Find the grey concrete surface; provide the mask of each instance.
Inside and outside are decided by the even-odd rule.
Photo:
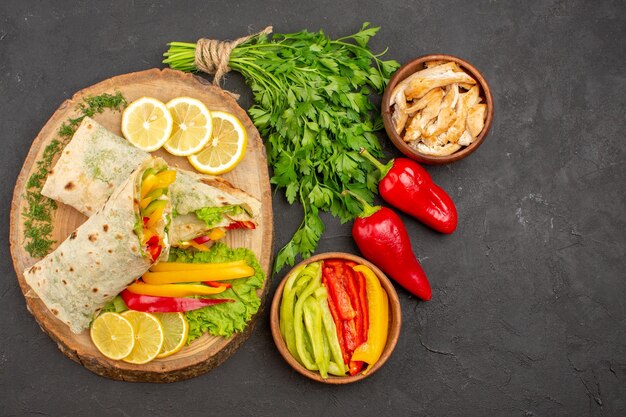
[[[626,416],[626,183],[624,137],[626,126],[626,3],[622,1],[395,1],[245,2],[139,1],[5,1],[0,2],[0,148],[1,234],[5,239],[0,267],[0,415],[7,416],[461,416]],[[33,138],[59,104],[77,90],[114,75],[161,66],[161,55],[168,40],[193,41],[202,36],[231,39],[273,23],[276,32],[323,29],[334,38],[355,32],[365,20],[383,27],[371,46],[402,62],[426,53],[446,53],[463,57],[480,69],[492,87],[496,107],[494,127],[483,146],[471,157],[449,166],[427,168],[434,178],[455,199],[461,219],[456,234],[441,236],[403,215],[414,248],[434,288],[433,300],[423,304],[399,288],[404,323],[397,349],[385,367],[367,381],[344,387],[324,386],[308,380],[291,370],[277,353],[270,335],[267,308],[250,340],[227,362],[210,373],[188,381],[166,385],[120,383],[99,377],[65,358],[27,312],[10,260],[8,242],[9,208],[14,183]],[[290,207],[279,193],[274,197],[276,250],[288,240],[300,221],[300,207]],[[357,253],[347,225],[325,216],[327,228],[317,252],[341,250]],[[251,95],[238,74],[228,74],[225,87],[242,94],[241,105],[250,107]],[[400,156],[381,132],[380,137],[388,157]],[[273,277],[270,297],[279,280]]]

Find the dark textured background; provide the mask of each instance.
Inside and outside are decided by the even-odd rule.
[[[367,381],[344,387],[321,386],[292,371],[279,355],[270,336],[267,308],[253,336],[229,361],[208,374],[185,382],[166,385],[120,383],[99,377],[64,357],[28,314],[10,260],[8,242],[3,245],[0,288],[0,415],[31,416],[181,416],[204,415],[243,416],[309,415],[314,416],[626,416],[626,240],[624,144],[626,101],[626,4],[622,1],[429,1],[397,0],[382,6],[379,1],[356,2],[340,1],[304,2],[296,6],[287,1],[254,2],[126,1],[1,1],[0,8],[1,235],[8,238],[9,204],[15,181],[33,138],[59,104],[78,90],[114,75],[159,66],[167,40],[193,41],[202,36],[231,39],[272,24],[277,32],[323,29],[334,38],[355,32],[365,20],[383,27],[371,44],[378,51],[389,45],[388,57],[403,62],[426,53],[446,53],[463,57],[479,68],[492,87],[496,107],[494,125],[484,145],[472,156],[453,165],[427,168],[436,181],[452,194],[461,217],[458,229],[453,236],[441,236],[405,216],[413,246],[434,287],[433,301],[421,303],[400,289],[404,324],[398,345],[387,365]],[[276,235],[275,250],[285,244],[301,220],[299,206],[289,207],[279,193],[274,199]],[[317,251],[343,250],[357,253],[347,226],[325,217],[327,229]],[[243,94],[242,107],[250,106],[250,93],[237,74],[230,74],[224,87]],[[388,156],[399,156],[384,136],[380,134]],[[274,276],[271,295],[279,280]]]

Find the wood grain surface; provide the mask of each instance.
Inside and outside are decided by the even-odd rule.
[[[58,345],[59,349],[67,356],[97,374],[114,379],[129,381],[171,382],[190,378],[209,371],[223,362],[250,336],[259,313],[254,316],[244,331],[227,339],[206,334],[181,350],[177,354],[142,365],[136,365],[107,359],[99,353],[91,341],[87,332],[77,335],[71,332],[67,326],[55,318],[40,300],[27,294],[30,288],[23,278],[23,270],[37,261],[24,250],[24,220],[21,214],[27,203],[24,198],[26,183],[47,144],[57,136],[57,130],[68,118],[78,116],[77,105],[85,97],[120,91],[129,103],[143,96],[151,96],[165,102],[175,97],[188,96],[204,102],[210,110],[223,110],[234,114],[241,120],[248,133],[248,141],[245,158],[235,169],[222,177],[261,200],[263,207],[258,227],[254,230],[232,230],[228,234],[224,242],[231,247],[246,247],[254,252],[267,275],[265,283],[259,294],[262,298],[261,310],[267,294],[273,242],[273,224],[271,194],[265,150],[258,132],[243,109],[224,91],[193,75],[171,70],[152,69],[139,72],[116,76],[82,90],[61,104],[34,140],[16,183],[11,206],[10,244],[14,267],[29,310],[42,328]],[[54,226],[53,239],[59,244],[74,230],[85,221],[86,217],[71,207],[61,203],[51,219]],[[121,136],[121,112],[106,111],[93,118],[113,132]],[[173,156],[162,150],[153,153],[162,157],[172,166],[193,170],[186,158]]]

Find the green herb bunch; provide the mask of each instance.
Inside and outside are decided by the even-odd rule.
[[[324,230],[324,225],[319,216],[319,210],[329,212],[346,222],[354,218],[360,211],[360,205],[350,197],[342,197],[341,192],[347,189],[371,203],[377,188],[375,168],[358,153],[361,146],[377,157],[382,156],[379,141],[373,132],[382,128],[380,117],[374,115],[376,108],[370,100],[370,94],[382,92],[390,76],[400,65],[394,60],[383,61],[368,48],[368,42],[380,29],[365,23],[356,34],[333,40],[321,32],[304,31],[291,34],[274,34],[271,40],[265,35],[258,36],[236,47],[231,53],[228,67],[241,73],[253,91],[254,104],[249,110],[249,115],[265,141],[269,163],[273,169],[272,183],[284,191],[289,204],[300,201],[304,210],[303,220],[293,237],[279,252],[275,264],[275,272],[286,264],[293,265],[298,254],[308,257],[313,253]],[[176,69],[194,71],[195,44],[183,43],[171,43],[164,62]]]

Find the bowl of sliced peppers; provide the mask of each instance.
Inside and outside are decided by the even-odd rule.
[[[272,335],[279,351],[289,365],[302,375],[317,381],[330,384],[347,384],[363,379],[377,371],[386,361],[394,349],[398,339],[401,325],[401,311],[398,297],[392,284],[378,268],[363,258],[346,253],[330,252],[311,257],[294,267],[279,284],[272,303],[270,317]]]

